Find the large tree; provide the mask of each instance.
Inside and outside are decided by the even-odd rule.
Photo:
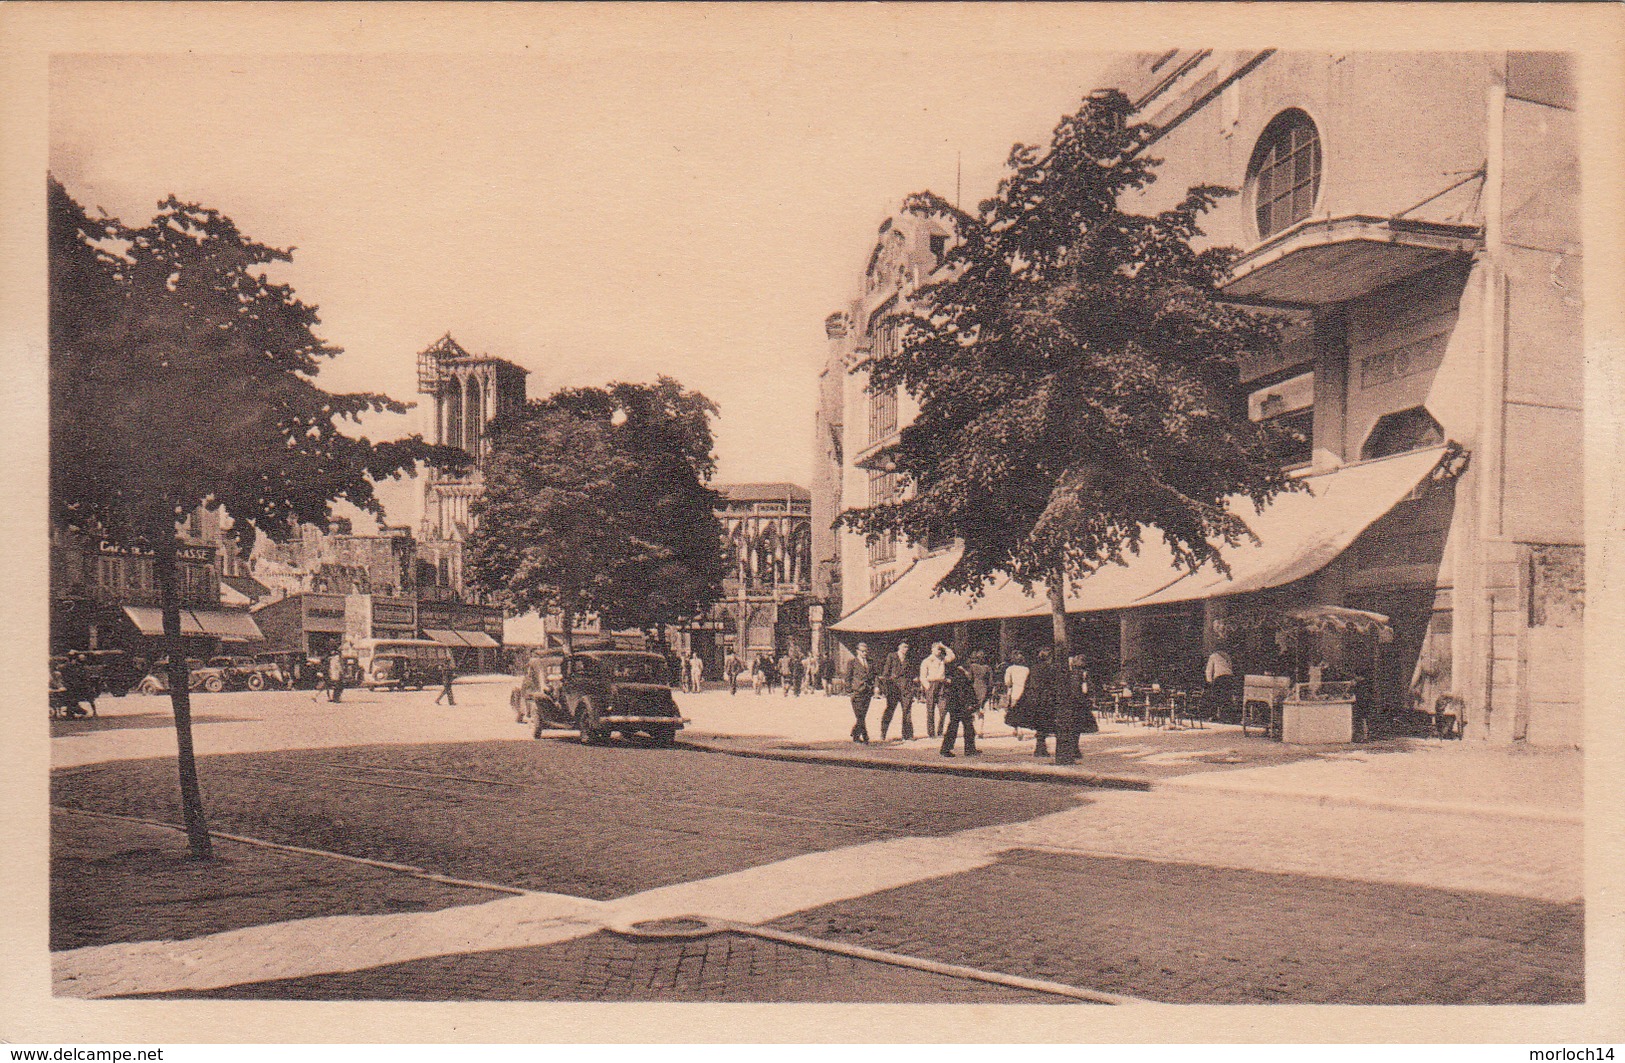
[[[1228,190],[1207,186],[1191,188],[1176,205],[1155,214],[1123,210],[1125,198],[1153,183],[1159,160],[1145,154],[1155,127],[1132,121],[1133,107],[1120,92],[1094,93],[1057,125],[1048,146],[1015,145],[998,189],[972,216],[927,191],[907,198],[905,211],[946,220],[957,234],[940,271],[892,316],[901,342],[863,363],[874,389],[902,386],[919,401],[920,413],[885,457],[910,490],[891,503],[849,511],[841,519],[866,534],[901,533],[916,541],[961,541],[964,551],[938,588],[979,593],[990,577],[1004,573],[1029,589],[1041,583],[1051,608],[1057,665],[1069,658],[1064,597],[1067,585],[1139,551],[1147,534],[1160,534],[1176,566],[1225,568],[1224,550],[1251,535],[1243,519],[1226,508],[1226,496],[1241,495],[1260,507],[1291,484],[1281,467],[1281,432],[1249,420],[1237,368],[1243,358],[1270,350],[1279,338],[1273,322],[1222,301],[1219,290],[1236,255],[1228,248],[1195,249],[1202,218]],[[1057,762],[1072,762],[1078,729],[1097,729],[1089,710],[1065,695],[1057,702]]]
[[[221,212],[169,197],[149,224],[133,228],[110,218],[91,218],[55,178],[48,179],[50,311],[50,500],[54,521],[152,554],[160,594],[178,747],[181,802],[192,854],[204,859],[212,852],[193,757],[186,657],[181,637],[176,524],[200,505],[227,510],[236,544],[246,550],[260,531],[281,541],[300,524],[327,527],[330,503],[341,499],[381,517],[373,481],[412,472],[419,460],[456,467],[463,452],[426,445],[419,437],[376,443],[340,430],[366,413],[401,413],[409,407],[379,394],[331,394],[314,383],[322,363],[342,352],[316,335],[317,309],[299,300],[289,286],[267,280],[266,268],[291,260],[291,252],[254,242]]]
[[[478,523],[465,548],[465,571],[472,582],[512,609],[560,613],[568,646],[576,619],[593,614],[610,626],[651,628],[680,621],[719,596],[724,566],[719,524],[713,513],[720,496],[706,486],[715,469],[710,419],[717,411],[711,401],[664,376],[656,383],[564,390],[492,425],[492,453],[485,469],[485,495],[474,504]]]

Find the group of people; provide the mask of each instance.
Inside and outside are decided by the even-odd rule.
[[[977,756],[975,718],[991,697],[992,670],[979,650],[961,662],[951,648],[939,641],[917,665],[911,657],[906,641],[882,661],[871,659],[867,643],[858,643],[855,657],[848,663],[845,678],[854,714],[852,741],[869,744],[868,715],[874,696],[884,697],[880,741],[886,741],[893,718],[899,718],[901,741],[914,739],[913,705],[917,697],[924,702],[927,737],[942,737],[941,755],[954,756],[953,748],[962,731],[964,756]]]
[[[1050,649],[1041,649],[1032,663],[1017,649],[1000,669],[990,665],[983,650],[973,651],[965,661],[957,658],[952,648],[938,641],[917,664],[911,656],[909,643],[903,642],[881,661],[871,658],[867,643],[859,643],[845,673],[853,711],[852,742],[869,744],[868,716],[874,697],[884,698],[879,741],[886,741],[894,717],[900,721],[900,740],[914,739],[913,705],[917,699],[924,703],[927,737],[941,737],[940,754],[952,757],[956,741],[962,731],[964,756],[977,756],[975,721],[1002,693],[1008,701],[1004,721],[1015,729],[1035,732],[1034,757],[1049,756],[1048,739],[1056,733],[1056,708],[1072,684],[1080,684],[1080,692],[1087,695],[1088,673],[1054,667]],[[1098,728],[1086,713],[1077,729],[1085,734]]]
[[[824,680],[822,659],[810,651],[803,655],[787,650],[775,661],[768,653],[759,654],[748,664],[730,649],[724,659],[723,672],[731,694],[737,694],[742,676],[749,674],[751,686],[757,695],[779,691],[782,696],[801,696],[804,689],[810,692],[822,688]]]

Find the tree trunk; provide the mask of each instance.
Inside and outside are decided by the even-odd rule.
[[[164,640],[168,657],[168,678],[177,738],[180,791],[183,818],[192,858],[199,860],[212,859],[212,843],[207,827],[196,770],[191,724],[189,688],[190,678],[181,631],[178,580],[177,544],[171,529],[155,536],[155,575],[161,593]]]
[[[1079,733],[1096,733],[1099,728],[1091,710],[1081,702],[1081,692],[1071,670],[1070,660],[1071,656],[1065,609],[1065,578],[1063,573],[1056,571],[1046,583],[1046,595],[1051,608],[1054,679],[1055,737],[1056,743],[1054,762],[1060,766],[1077,763]]]

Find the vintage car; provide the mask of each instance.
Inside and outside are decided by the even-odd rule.
[[[94,690],[99,693],[117,697],[123,696],[136,687],[144,675],[142,667],[122,650],[92,650],[82,652],[88,677]]]
[[[227,683],[223,669],[205,665],[202,661],[188,658],[186,663],[189,671],[189,689],[195,691],[219,692],[226,689]],[[168,691],[168,662],[163,658],[153,664],[137,688],[141,694],[155,695]]]
[[[370,672],[363,682],[372,687],[400,690],[411,688],[419,690],[442,683],[442,666],[438,663],[412,654],[401,652],[384,652],[373,655]]]
[[[222,655],[210,659],[206,667],[210,669],[218,669],[224,681],[225,689],[232,690],[263,690],[269,684],[265,670],[252,657],[235,657]]]
[[[656,653],[605,650],[568,653],[558,651],[534,655],[526,664],[513,699],[521,719],[532,719],[536,738],[549,726],[573,728],[587,745],[604,741],[617,731],[625,737],[642,732],[661,745],[671,745],[684,722],[673,699],[667,662]]]

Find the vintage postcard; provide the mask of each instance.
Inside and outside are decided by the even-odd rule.
[[[11,387],[5,632],[14,671],[2,1038],[27,1043],[1492,1041],[1545,1047],[1620,1041],[1618,447],[1621,15],[1612,5],[151,5],[7,6],[5,356]]]

